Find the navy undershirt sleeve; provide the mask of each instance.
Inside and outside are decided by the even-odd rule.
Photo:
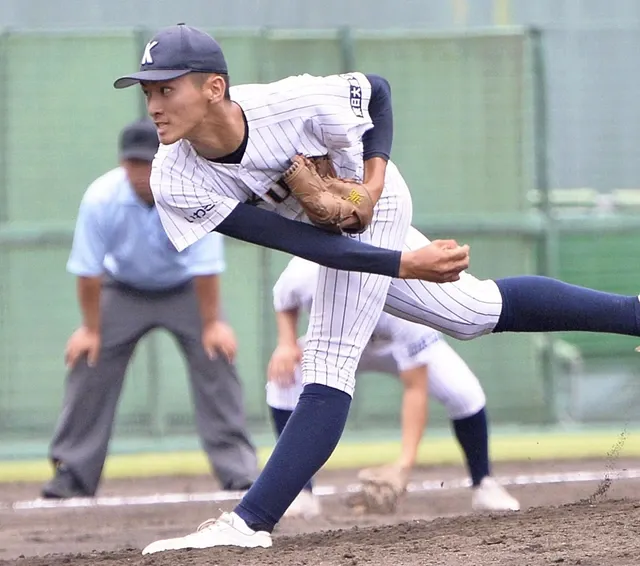
[[[351,238],[328,232],[305,223],[284,218],[274,213],[248,204],[240,203],[234,209],[214,230],[219,233],[236,239],[292,254],[327,267],[347,271],[365,272],[393,277],[398,277],[402,252],[373,246]]]
[[[367,74],[366,76],[370,83],[372,90],[368,108],[369,114],[373,123],[374,127],[368,130],[363,136],[363,158],[365,161],[374,157],[381,157],[388,161],[390,157],[393,137],[393,116],[391,98],[391,89],[388,81],[379,75],[371,74]]]

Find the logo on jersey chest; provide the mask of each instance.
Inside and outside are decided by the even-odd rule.
[[[346,74],[342,75],[349,83],[349,93],[350,105],[352,110],[356,116],[361,118],[363,117],[362,102],[362,88],[360,84],[356,78],[352,75]]]

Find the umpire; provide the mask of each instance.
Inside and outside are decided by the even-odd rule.
[[[214,233],[179,254],[166,236],[155,208],[149,182],[151,164],[159,144],[155,126],[145,120],[130,124],[121,132],[119,142],[120,166],[106,173],[90,185],[81,201],[67,270],[77,277],[77,293],[83,323],[68,340],[65,356],[68,370],[63,406],[50,448],[50,458],[55,467],[55,476],[43,488],[42,495],[50,499],[94,495],[99,485],[126,369],[139,340],[153,328],[164,328],[175,337],[187,361],[198,431],[213,470],[226,490],[247,490],[257,475],[256,452],[246,429],[242,390],[233,362],[236,348],[235,337],[230,327],[220,320],[219,278],[225,267],[221,236]]]

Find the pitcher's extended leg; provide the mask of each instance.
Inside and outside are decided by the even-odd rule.
[[[485,334],[501,332],[540,332],[573,331],[601,332],[640,336],[640,302],[637,296],[626,296],[603,292],[562,282],[551,278],[529,275],[489,280],[480,280],[464,272],[458,282],[441,284],[412,280],[394,279],[391,284],[384,311],[396,316],[432,327],[460,340],[468,340]],[[406,249],[414,249],[426,245],[430,240],[412,227],[405,243]]]

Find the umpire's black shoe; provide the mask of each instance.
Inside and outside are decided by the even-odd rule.
[[[253,483],[251,480],[236,480],[223,484],[222,489],[224,491],[230,491],[239,492],[248,491],[251,487]]]
[[[85,490],[70,470],[64,464],[60,463],[56,466],[56,471],[55,475],[43,488],[41,493],[43,498],[52,499],[66,499],[76,497],[86,497],[91,496]]]

